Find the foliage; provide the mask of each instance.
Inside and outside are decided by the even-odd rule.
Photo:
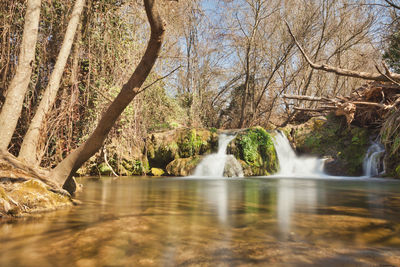
[[[394,177],[400,178],[400,165],[398,165],[400,161],[400,122],[399,124],[400,111],[398,110],[388,116],[382,126],[380,133],[381,141],[384,145],[386,150],[386,156],[385,158],[386,168],[389,176]]]
[[[266,130],[261,127],[254,127],[245,130],[244,132],[239,133],[235,139],[234,144],[229,147],[229,152],[233,153],[235,157],[243,161],[244,164],[248,165],[243,167],[247,168],[249,166],[252,171],[252,175],[265,175],[270,174],[277,171],[278,165],[276,154],[273,142],[272,137]]]
[[[201,151],[202,146],[207,144],[207,141],[202,139],[202,138],[198,133],[197,135],[196,129],[191,129],[181,140],[178,145],[180,150],[179,154],[181,158],[182,157],[186,158],[191,157],[197,154],[200,154],[200,149]]]
[[[308,94],[328,95],[344,94],[359,82],[348,78],[328,76],[323,73],[312,72],[299,58],[299,54],[293,48],[281,18],[283,13],[292,25],[300,42],[310,44],[306,48],[318,62],[326,60],[330,63],[363,70],[368,67],[369,58],[359,55],[372,54],[366,43],[371,39],[369,35],[374,16],[373,11],[364,5],[355,6],[335,1],[312,1],[298,7],[296,1],[289,0],[283,7],[281,1],[270,1],[261,0],[253,8],[248,1],[220,1],[220,10],[213,10],[217,19],[211,21],[205,18],[211,14],[200,1],[172,1],[170,9],[168,1],[161,1],[163,15],[168,23],[168,37],[163,49],[163,54],[144,85],[149,85],[178,66],[183,66],[176,73],[156,83],[137,96],[123,113],[104,144],[115,152],[110,158],[113,169],[117,171],[126,159],[136,167],[128,172],[139,173],[146,163],[134,150],[142,150],[148,134],[190,126],[218,127],[222,128],[237,127],[241,110],[245,110],[245,125],[268,125],[269,115],[281,119],[292,112],[291,105],[283,105],[278,96],[283,92],[304,92]],[[54,166],[80,144],[86,140],[97,124],[101,114],[118,93],[142,55],[148,39],[148,26],[141,1],[111,0],[88,0],[79,32],[75,40],[76,52],[71,53],[54,110],[46,123],[49,130],[43,137],[43,146],[47,146],[46,153],[42,166]],[[26,97],[22,116],[9,150],[16,155],[28,124],[39,102],[42,91],[46,86],[65,32],[66,26],[74,0],[42,1],[40,29],[34,70],[29,91]],[[3,101],[7,84],[13,75],[22,34],[24,19],[25,1],[0,1],[0,108]],[[154,148],[153,152],[168,158],[188,157],[210,151],[215,145],[204,139],[198,131],[165,146]],[[263,166],[263,160],[274,155],[269,149],[270,144],[258,144],[266,137],[257,132],[244,137],[240,145],[244,148],[242,159],[248,164]],[[395,31],[388,50],[397,63],[398,35]],[[310,137],[307,141],[308,146],[322,146],[317,139]],[[95,163],[100,163],[102,159],[99,153]],[[247,100],[242,107],[242,96]],[[211,133],[216,133],[216,128],[210,128]],[[354,145],[361,140],[353,139]],[[254,38],[249,38],[254,29]],[[141,167],[133,161],[143,163]]]
[[[182,128],[174,130],[151,134],[148,139],[146,146],[148,160],[151,167],[164,168],[171,162],[176,159],[183,158],[189,158],[211,152],[212,150],[216,149],[217,143],[217,135],[206,129],[193,129]]]
[[[388,37],[388,45],[383,55],[383,57],[389,65],[394,72],[400,73],[400,24],[396,21],[395,20],[392,32]]]
[[[214,127],[212,127],[208,129],[211,131],[209,132],[213,133],[217,133],[217,129]]]

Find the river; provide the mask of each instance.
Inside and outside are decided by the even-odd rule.
[[[157,178],[86,178],[80,180],[85,189],[75,197],[83,203],[69,209],[56,211],[6,223],[0,224],[0,266],[238,266],[274,266],[278,265],[293,266],[392,266],[400,265],[400,181],[377,179],[343,179],[255,178],[235,179]]]

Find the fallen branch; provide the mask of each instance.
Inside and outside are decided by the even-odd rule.
[[[322,107],[320,108],[307,108],[297,107],[293,107],[294,110],[300,111],[315,112],[322,112],[326,111],[326,109]]]
[[[363,105],[374,106],[384,109],[388,109],[390,106],[383,104],[372,102],[356,101],[354,101],[350,102],[356,105]]]
[[[119,175],[115,173],[115,172],[109,163],[107,159],[107,153],[105,147],[103,147],[104,160],[106,164],[110,169],[112,173],[115,177],[118,177]]]

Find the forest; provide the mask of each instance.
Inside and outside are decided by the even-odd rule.
[[[97,166],[105,162],[113,174],[122,173],[119,167],[124,159],[137,167],[137,174],[146,174],[150,169],[144,151],[150,134],[181,128],[238,129],[260,126],[269,129],[306,121],[311,118],[334,111],[337,116],[345,116],[348,125],[352,124],[378,132],[392,162],[397,160],[400,146],[398,114],[399,94],[399,52],[398,23],[399,7],[395,1],[339,1],[333,0],[309,1],[268,1],[262,0],[230,1],[160,1],[160,14],[153,1],[145,1],[145,9],[141,1],[61,1],[1,1],[0,118],[0,144],[4,159],[10,153],[27,166],[50,170],[51,181],[68,189],[67,184],[86,161],[86,168],[81,174],[102,173]],[[391,174],[397,175],[397,164]]]
[[[271,266],[275,265],[312,266],[395,266],[400,264],[400,188],[400,0],[40,0],[1,0],[0,5],[0,239],[5,248],[0,251],[0,266],[233,266]]]

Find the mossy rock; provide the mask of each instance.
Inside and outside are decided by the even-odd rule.
[[[11,205],[12,201],[9,198],[5,190],[0,186],[0,218],[6,214],[8,214],[12,207]]]
[[[346,122],[343,118],[331,115],[326,118],[321,117],[313,118],[303,124],[295,126],[288,126],[284,129],[289,139],[295,144],[298,154],[310,154],[321,157],[325,157],[332,158],[325,165],[325,170],[328,174],[335,175],[358,176],[363,174],[362,166],[365,155],[370,144],[370,133],[367,129],[354,126],[348,126]]]
[[[119,167],[120,171],[120,175],[124,175],[128,176],[135,175],[142,175],[149,172],[149,168],[147,163],[139,160],[131,160],[123,159]]]
[[[169,163],[166,168],[168,174],[172,176],[186,176],[191,175],[196,167],[200,162],[202,158],[201,156],[195,156],[193,157],[176,159]]]
[[[400,178],[400,163],[395,169],[395,173],[394,177],[396,178]]]
[[[275,149],[272,138],[273,138],[264,128],[257,126],[245,130],[238,133],[236,137],[228,147],[228,153],[234,155],[242,165],[245,176],[264,175],[269,175],[275,173],[278,169],[278,162]]]
[[[386,175],[385,176],[392,178],[400,178],[400,153],[397,153],[393,154],[387,153],[387,155],[385,158]]]
[[[150,174],[153,176],[158,176],[156,177],[160,176],[163,176],[165,173],[166,172],[162,169],[158,168],[151,168]]]
[[[217,149],[218,141],[218,135],[213,131],[206,129],[194,129],[183,128],[170,131],[152,134],[147,138],[146,147],[146,152],[149,164],[152,167],[165,169],[167,165],[175,159],[184,158],[189,158],[198,155],[208,154]]]
[[[58,187],[49,179],[42,174],[38,175],[38,170],[34,170],[29,166],[25,165],[25,163],[20,161],[16,158],[9,154],[0,152],[0,177],[2,178],[0,181],[0,217],[19,216],[28,213],[51,210],[62,207],[73,205],[69,195]]]
[[[73,205],[69,196],[60,194],[52,191],[51,187],[40,181],[35,179],[29,179],[28,181],[13,183],[7,192],[0,184],[0,215],[5,216],[7,215],[18,216],[25,213],[53,210],[61,207]]]
[[[181,136],[178,143],[179,151],[179,156],[182,158],[186,158],[206,153],[211,151],[211,146],[209,142],[211,136],[213,135],[211,131],[207,130],[191,129],[185,134]]]
[[[106,175],[108,176],[112,174],[112,170],[111,169],[106,163],[101,163],[97,168],[100,175]]]

